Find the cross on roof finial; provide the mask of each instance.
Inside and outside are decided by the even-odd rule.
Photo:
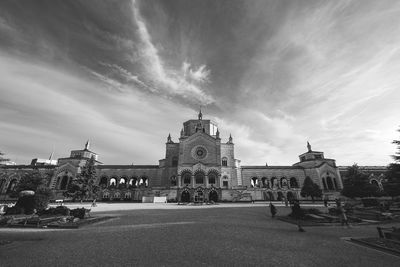
[[[201,120],[202,120],[202,116],[201,107],[200,105],[199,115],[198,113],[198,119]]]

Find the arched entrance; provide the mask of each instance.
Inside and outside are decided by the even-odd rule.
[[[291,203],[295,198],[294,194],[290,191],[288,192],[287,193],[287,200]]]
[[[273,193],[270,191],[268,191],[269,200],[272,201],[276,200],[274,198],[274,197]]]
[[[277,199],[278,201],[282,201],[284,196],[283,197],[283,193],[280,191],[276,194],[278,194]]]
[[[190,194],[189,192],[185,190],[185,191],[182,192],[181,197],[181,202],[190,202]]]
[[[194,194],[194,202],[204,202],[204,193],[202,189],[200,188],[196,190]]]
[[[211,190],[213,191],[210,191],[209,196],[209,201],[217,202],[218,200],[218,194],[215,190]]]

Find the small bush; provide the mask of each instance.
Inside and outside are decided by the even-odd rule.
[[[26,195],[19,198],[15,206],[19,208],[21,211],[21,213],[28,214],[33,214],[35,209],[35,196],[33,195]]]
[[[86,214],[86,210],[87,211],[85,208],[76,208],[78,209],[71,210],[71,216],[73,216],[80,219],[84,219]]]

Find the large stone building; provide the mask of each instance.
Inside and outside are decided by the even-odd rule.
[[[88,141],[83,149],[71,151],[70,156],[65,158],[59,158],[56,165],[53,160],[33,160],[31,165],[12,165],[0,167],[0,198],[5,199],[15,186],[22,175],[34,169],[38,169],[49,177],[48,186],[53,189],[57,198],[61,198],[68,185],[80,172],[82,168],[91,157],[95,158],[97,171],[97,183],[102,188],[98,199],[109,200],[125,200],[140,201],[145,197],[164,196],[170,201],[179,201],[183,202],[263,200],[280,200],[284,198],[301,198],[300,191],[306,177],[310,177],[323,191],[324,195],[332,198],[337,197],[343,186],[339,169],[335,164],[335,160],[324,157],[324,153],[312,150],[310,144],[307,144],[307,151],[299,156],[299,161],[291,166],[241,166],[241,161],[235,158],[233,137],[229,136],[228,140],[222,141],[217,124],[210,120],[204,119],[200,110],[198,118],[184,122],[178,141],[174,142],[169,134],[167,139],[165,158],[160,160],[158,165],[105,165],[98,161],[98,155],[90,150]]]

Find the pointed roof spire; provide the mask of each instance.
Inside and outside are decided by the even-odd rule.
[[[84,147],[85,150],[89,150],[90,144],[90,143],[89,139],[88,139],[85,145],[85,149]]]
[[[230,134],[228,143],[232,143],[233,139],[231,135],[232,134]]]
[[[307,141],[307,144],[308,152],[311,152],[312,151],[310,143]]]
[[[220,137],[219,138],[220,133],[218,129],[218,127],[216,133],[216,138],[219,139]]]
[[[167,143],[172,143],[172,141],[170,133],[169,134],[167,138]]]
[[[201,107],[200,105],[199,115],[198,113],[198,119],[201,120],[202,120],[202,116]]]

